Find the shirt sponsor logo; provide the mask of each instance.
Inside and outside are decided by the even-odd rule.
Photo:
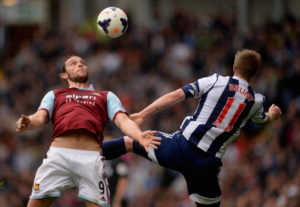
[[[75,102],[85,104],[93,105],[97,104],[95,102],[97,97],[94,95],[82,95],[84,96],[73,94],[69,94],[71,95],[66,95],[66,102]],[[95,94],[94,92],[93,94]],[[100,95],[99,93],[98,95]]]
[[[90,93],[97,96],[101,96],[101,94],[94,92],[95,93]]]

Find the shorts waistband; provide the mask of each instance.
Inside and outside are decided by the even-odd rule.
[[[59,152],[72,153],[80,154],[93,155],[101,155],[103,154],[99,151],[95,151],[83,150],[68,148],[57,147],[51,146],[50,145],[49,151],[55,151]]]

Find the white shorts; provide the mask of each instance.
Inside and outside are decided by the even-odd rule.
[[[42,164],[37,170],[33,186],[33,189],[30,198],[35,199],[39,199],[47,197],[60,197],[65,189],[77,187],[78,189],[78,197],[84,199],[102,206],[110,206],[110,196],[107,179],[104,170],[103,158],[99,152],[93,151],[70,149],[66,148],[52,147],[52,145],[47,153],[47,158],[43,160]]]

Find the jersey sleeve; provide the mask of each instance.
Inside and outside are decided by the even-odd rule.
[[[53,91],[49,91],[43,98],[39,107],[38,110],[46,110],[48,112],[49,118],[50,120],[51,118],[53,113],[54,103],[55,96]]]
[[[253,114],[252,121],[258,124],[262,124],[266,122],[267,121],[267,117],[265,113],[263,105],[265,100],[265,97],[259,94],[257,94],[255,95],[259,97],[257,98],[259,103],[258,102],[259,106],[258,109],[254,115]]]
[[[122,113],[127,113],[125,109],[121,103],[121,102],[117,96],[113,93],[110,90],[107,95],[107,106],[108,116],[111,121],[114,121],[116,115],[121,112]]]
[[[182,87],[183,92],[184,91],[186,98],[192,98],[190,97],[199,98],[203,95],[201,94],[203,94],[210,89],[217,80],[219,75],[215,74],[214,75],[207,77],[199,79],[196,81],[192,83],[190,83]]]

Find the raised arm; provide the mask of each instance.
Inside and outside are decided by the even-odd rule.
[[[184,92],[181,88],[166,94],[157,99],[143,110],[137,113],[131,115],[130,118],[139,125],[141,124],[148,118],[154,114],[171,106],[185,99],[185,94]]]
[[[39,128],[43,127],[48,121],[48,112],[44,110],[38,110],[35,114],[29,115],[31,116],[22,115],[16,123],[16,131],[18,132],[22,132],[26,130],[38,129]]]
[[[148,146],[152,146],[155,150],[160,143],[161,138],[152,135],[157,132],[155,131],[148,131],[142,132],[138,125],[129,118],[127,114],[123,113],[118,113],[115,118],[114,121],[114,122],[123,133],[137,141],[139,141],[142,146],[148,151]]]

